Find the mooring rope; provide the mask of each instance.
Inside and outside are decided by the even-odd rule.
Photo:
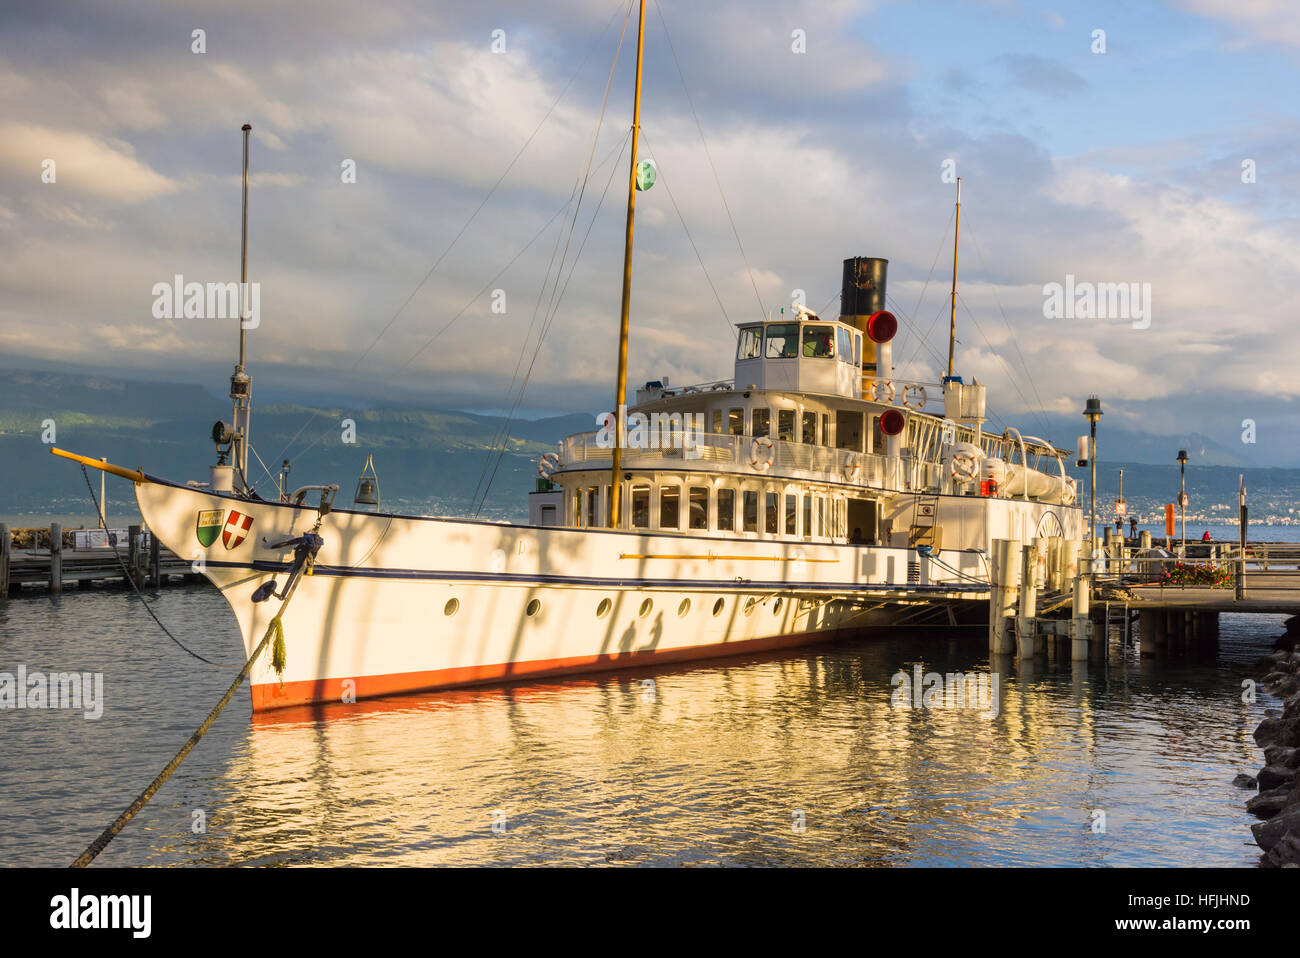
[[[278,613],[271,621],[262,639],[222,698],[163,770],[123,813],[96,838],[73,863],[74,868],[85,868],[136,815],[176,770],[201,739],[231,700],[239,687],[248,676],[254,663],[274,637],[278,637],[278,645],[283,642],[282,616],[297,587],[300,577],[295,577],[290,585]],[[279,655],[280,665],[284,665],[282,644]]]
[[[212,661],[193,651],[179,641],[157,616],[135,582],[133,571],[128,569],[116,547],[112,545],[112,550],[125,578],[143,605],[145,610],[169,639],[189,655],[207,664],[222,668],[232,669],[237,666]],[[81,468],[102,529],[107,533],[107,524],[100,505],[94,492],[84,463]]]

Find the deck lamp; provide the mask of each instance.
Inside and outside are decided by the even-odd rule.
[[[1092,396],[1087,399],[1083,414],[1090,424],[1089,460],[1090,466],[1090,496],[1091,500],[1090,517],[1090,548],[1094,554],[1096,549],[1096,446],[1097,424],[1103,414],[1099,397]]]

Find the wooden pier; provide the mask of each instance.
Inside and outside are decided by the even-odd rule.
[[[96,587],[130,587],[122,567],[139,588],[154,588],[180,582],[205,581],[192,567],[190,561],[175,555],[140,526],[131,526],[117,547],[71,548],[68,543],[69,535],[57,524],[51,524],[46,540],[46,530],[11,530],[7,524],[0,524],[0,602],[10,597],[41,592],[58,595],[70,586],[82,591]],[[45,541],[45,548],[14,548],[15,533],[38,531],[38,536],[23,536]]]
[[[1093,560],[1078,556],[1077,544],[1049,537],[1025,546],[1017,540],[996,540],[991,561],[991,591],[989,637],[991,654],[1030,658],[1037,654],[1062,652],[1067,645],[1072,661],[1100,661],[1116,635],[1124,647],[1136,647],[1145,658],[1216,651],[1221,613],[1300,615],[1300,544],[1248,543],[1188,543],[1185,556],[1156,556],[1148,539],[1131,545],[1117,538],[1106,543]],[[1201,579],[1218,579],[1216,586],[1201,584]]]

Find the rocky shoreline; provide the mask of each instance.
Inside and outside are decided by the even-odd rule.
[[[1235,783],[1244,787],[1258,787],[1259,792],[1246,802],[1246,809],[1263,821],[1251,826],[1255,841],[1263,851],[1260,867],[1300,867],[1300,652],[1295,651],[1300,635],[1300,615],[1286,620],[1286,632],[1274,645],[1275,651],[1258,664],[1267,672],[1259,682],[1259,688],[1284,700],[1283,710],[1270,709],[1253,734],[1257,745],[1264,749],[1265,767],[1254,777],[1239,775]]]

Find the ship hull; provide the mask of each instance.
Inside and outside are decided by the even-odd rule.
[[[466,520],[401,516],[338,510],[319,518],[316,509],[254,501],[154,480],[136,484],[137,499],[149,528],[176,554],[188,558],[223,593],[239,625],[246,656],[256,648],[282,604],[277,598],[254,604],[252,593],[271,577],[283,588],[293,549],[277,544],[316,528],[324,543],[281,615],[287,655],[283,673],[273,671],[268,650],[255,662],[250,678],[254,711],[302,705],[759,652],[819,642],[868,623],[871,609],[887,602],[987,597],[985,558],[974,550],[941,551],[936,561],[906,549],[549,527]]]

